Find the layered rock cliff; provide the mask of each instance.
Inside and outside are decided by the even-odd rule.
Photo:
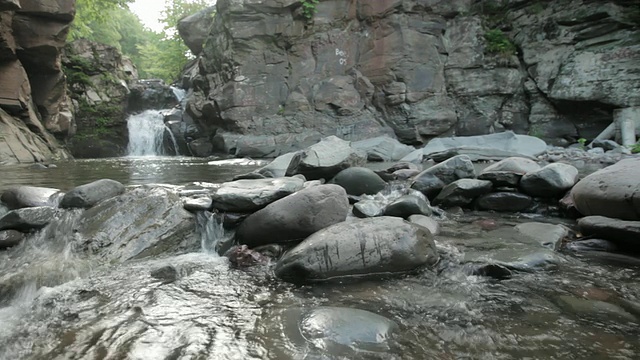
[[[75,14],[75,0],[49,0],[45,1],[27,0],[0,0],[0,164],[43,162],[71,156],[59,145],[59,140],[63,141],[75,133],[75,129],[70,100],[66,92],[66,80],[61,68],[61,50],[64,45],[70,24]]]
[[[186,70],[182,84],[189,89],[186,112],[200,124],[202,137],[211,141],[217,149],[241,155],[273,156],[317,140],[320,136],[333,135],[354,140],[390,132],[406,143],[418,145],[436,136],[485,134],[507,130],[534,135],[556,143],[595,136],[613,121],[616,110],[640,106],[640,6],[634,1],[555,0],[551,1],[391,0],[320,0],[314,15],[308,20],[298,0],[218,0],[215,20],[199,15],[184,20],[180,31],[197,52],[193,39],[206,38],[197,61]]]

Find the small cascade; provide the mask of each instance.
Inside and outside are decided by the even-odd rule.
[[[129,139],[128,152],[128,156],[143,156],[166,155],[165,150],[163,145],[164,141],[165,131],[169,133],[175,149],[178,149],[175,137],[167,128],[164,122],[164,116],[161,112],[154,110],[148,110],[139,114],[131,115],[128,120]]]
[[[170,87],[173,92],[174,95],[180,104],[183,109],[184,107],[184,103],[183,103],[186,98],[186,90],[176,87],[172,86]]]
[[[233,233],[226,231],[223,226],[223,216],[220,214],[204,211],[197,214],[197,230],[201,240],[201,251],[208,254],[215,255],[223,254],[231,245],[233,238],[234,238]]]

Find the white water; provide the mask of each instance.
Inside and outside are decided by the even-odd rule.
[[[129,142],[128,151],[128,156],[149,156],[166,155],[163,144],[163,140],[165,131],[169,131],[164,124],[164,117],[161,112],[154,110],[148,110],[139,114],[131,115],[128,119]],[[171,133],[175,149],[178,148]]]

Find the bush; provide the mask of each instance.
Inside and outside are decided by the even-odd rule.
[[[507,57],[516,54],[516,47],[504,33],[499,29],[493,29],[486,32],[484,36],[486,43],[486,49],[487,53],[491,54],[495,54]]]
[[[307,19],[311,19],[315,13],[316,11],[316,7],[319,1],[320,0],[300,0],[300,2],[302,6],[302,10],[303,14]]]

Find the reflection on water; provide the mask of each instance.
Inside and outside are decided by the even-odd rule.
[[[230,162],[219,161],[214,164],[207,164],[213,159],[207,159],[187,157],[123,157],[104,159],[90,159],[56,163],[57,168],[40,168],[29,165],[1,166],[2,175],[0,179],[0,191],[12,186],[21,185],[26,185],[50,187],[65,190],[100,179],[107,178],[119,181],[126,185],[134,185],[156,183],[183,184],[196,181],[203,182],[217,182],[228,181],[235,175],[252,171],[265,163],[258,161],[248,161],[241,164]]]

